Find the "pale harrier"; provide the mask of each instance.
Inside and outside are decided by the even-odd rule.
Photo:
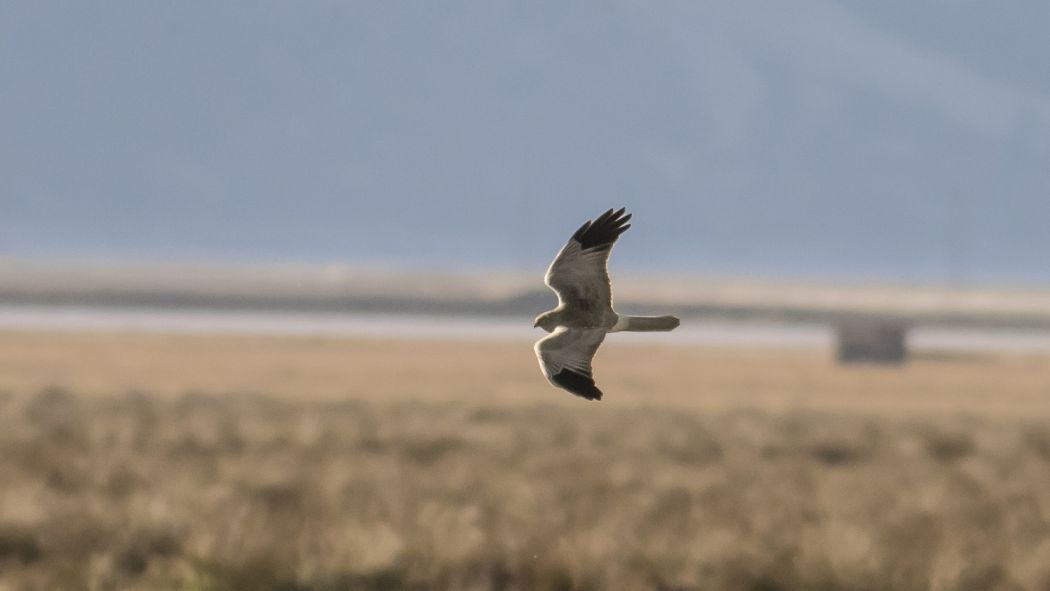
[[[579,228],[554,259],[545,276],[545,284],[556,292],[559,302],[557,307],[537,317],[534,325],[552,333],[535,343],[535,351],[544,374],[552,384],[589,400],[600,400],[603,392],[595,386],[591,366],[594,355],[608,332],[627,331],[669,331],[679,326],[679,319],[673,316],[645,317],[619,315],[613,310],[610,278],[607,269],[607,262],[613,245],[619,236],[629,228],[630,215],[622,208],[617,211],[609,210],[593,221],[588,221]]]

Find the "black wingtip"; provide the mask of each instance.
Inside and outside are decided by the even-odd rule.
[[[609,209],[593,221],[589,221],[579,228],[572,237],[581,244],[583,249],[610,247],[624,231],[631,226],[626,222],[631,219],[631,214],[624,215],[626,211],[625,207],[618,210]]]
[[[587,233],[593,222],[589,220],[581,225],[578,229],[573,235],[572,238],[582,243],[582,237]]]
[[[562,388],[577,396],[590,400],[600,401],[604,393],[596,387],[593,379],[583,374],[567,369],[563,369],[558,373],[551,377],[551,381]]]

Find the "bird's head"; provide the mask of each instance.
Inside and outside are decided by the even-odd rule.
[[[548,311],[536,317],[534,324],[534,328],[539,326],[548,332],[553,332],[557,325],[557,320],[554,316],[554,311]]]

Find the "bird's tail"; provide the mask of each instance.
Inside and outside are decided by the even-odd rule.
[[[655,317],[639,316],[627,316],[621,315],[612,330],[615,331],[630,331],[639,332],[662,331],[671,331],[680,325],[680,320],[676,317],[672,315],[659,316]]]

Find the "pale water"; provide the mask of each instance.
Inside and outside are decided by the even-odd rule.
[[[391,315],[383,314],[206,310],[182,310],[0,305],[0,329],[42,331],[126,331],[206,334],[225,334],[467,340],[502,341],[532,341],[544,334],[531,326],[532,318]],[[624,334],[616,337],[624,342],[747,347],[758,346],[829,349],[835,340],[830,326],[815,324],[735,323],[685,318],[681,327],[670,333]],[[1031,352],[1050,352],[1050,331],[1038,331],[919,327],[909,333],[909,346],[917,350]]]

